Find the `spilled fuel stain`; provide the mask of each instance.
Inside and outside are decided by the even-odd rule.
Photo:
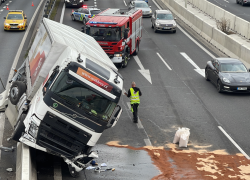
[[[154,165],[158,167],[161,172],[162,173],[151,180],[209,180],[213,179],[222,180],[250,180],[250,160],[247,160],[242,154],[230,155],[224,150],[208,151],[203,148],[207,147],[197,147],[194,149],[183,150],[178,149],[175,144],[169,144],[165,145],[170,149],[168,150],[164,149],[164,147],[156,147],[148,146],[137,148],[126,145],[120,145],[118,141],[112,141],[107,143],[108,146],[112,146],[120,148],[127,148],[133,150],[142,150],[147,151],[152,160]]]

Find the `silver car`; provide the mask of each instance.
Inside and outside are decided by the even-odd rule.
[[[149,5],[144,1],[131,1],[130,4],[129,9],[133,9],[133,8],[137,9],[141,9],[143,14],[143,17],[152,17],[152,13],[151,6],[147,6]]]
[[[155,32],[160,31],[169,31],[175,33],[176,33],[176,29],[177,25],[176,22],[176,18],[173,17],[172,13],[168,10],[156,10],[153,14],[151,18],[152,26],[153,27]]]

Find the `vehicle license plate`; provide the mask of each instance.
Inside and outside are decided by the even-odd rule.
[[[170,29],[170,27],[164,27],[164,29]]]
[[[76,5],[78,4],[74,4],[72,5]]]
[[[15,29],[18,27],[16,26],[12,26],[9,28]]]
[[[247,90],[247,87],[238,87],[237,90]]]

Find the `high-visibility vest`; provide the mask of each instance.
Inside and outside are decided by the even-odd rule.
[[[138,90],[135,94],[135,92],[133,88],[130,88],[130,94],[131,92],[130,100],[130,104],[138,103],[139,104],[140,103],[139,92]]]

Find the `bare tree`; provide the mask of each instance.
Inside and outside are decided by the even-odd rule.
[[[223,32],[227,34],[229,34],[230,30],[230,19],[226,19],[225,17],[221,18],[220,20],[216,21],[217,28],[221,30]]]

